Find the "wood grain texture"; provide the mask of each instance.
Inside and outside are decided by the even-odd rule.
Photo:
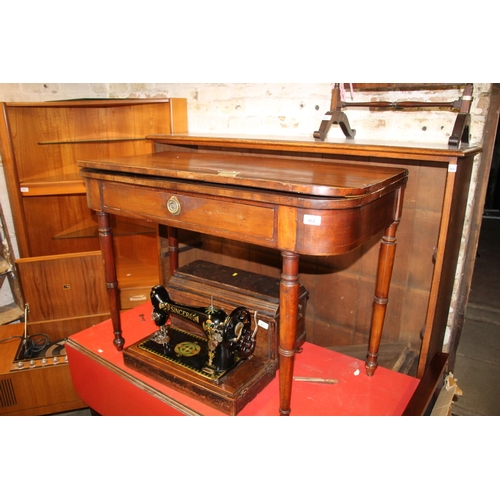
[[[153,176],[164,178],[196,181],[223,185],[248,187],[273,191],[297,193],[305,195],[331,197],[351,197],[370,194],[405,176],[405,172],[387,167],[371,168],[367,165],[360,165],[355,169],[350,169],[347,165],[340,162],[330,163],[300,159],[294,161],[289,159],[218,155],[208,153],[201,156],[195,153],[164,152],[127,158],[98,161],[78,161],[79,166],[106,171]]]
[[[309,155],[344,155],[351,158],[361,157],[388,158],[427,161],[447,161],[451,158],[461,157],[480,152],[482,148],[472,145],[466,148],[451,149],[442,144],[422,144],[407,142],[389,141],[382,141],[335,139],[327,139],[321,141],[306,137],[274,136],[265,138],[257,136],[222,134],[207,134],[201,135],[189,134],[175,134],[170,136],[153,134],[148,137],[157,143],[156,151],[161,149],[160,145],[185,146],[216,149],[229,151],[232,155],[236,152],[246,153],[253,151],[259,154],[274,152],[281,154],[288,153],[297,153]]]
[[[100,251],[89,253],[71,254],[60,256],[18,259],[16,263],[24,296],[29,297],[30,311],[30,321],[45,321],[60,318],[67,318],[108,313],[106,292],[103,281],[104,273]]]
[[[0,119],[0,147],[20,257],[28,259],[37,258],[37,275],[45,279],[54,273],[60,273],[59,280],[66,282],[66,270],[61,267],[56,270],[52,257],[72,254],[79,255],[85,260],[84,253],[100,251],[97,217],[87,205],[85,180],[81,177],[77,161],[82,158],[104,158],[112,156],[135,155],[152,152],[153,144],[146,136],[152,133],[187,132],[186,98],[168,99],[86,99],[50,102],[3,103]],[[117,237],[115,247],[120,286],[125,285],[123,304],[137,296],[133,291],[138,287],[151,286],[159,281],[161,272],[157,253],[158,239],[156,225],[147,222],[135,227],[118,215],[112,217],[110,223]],[[65,308],[59,304],[51,310],[61,316],[50,316],[45,313],[35,321],[44,321],[48,328],[58,320],[68,318],[69,311],[77,317],[73,302]],[[48,311],[47,299],[30,295],[42,292],[25,280],[27,293],[25,300]],[[91,292],[82,295],[81,308],[85,311]],[[89,275],[100,271],[101,267],[92,270],[88,269]],[[63,298],[57,294],[51,299],[57,302]],[[42,259],[48,260],[45,271]],[[101,197],[99,191],[92,196]],[[97,314],[94,309],[89,315]]]

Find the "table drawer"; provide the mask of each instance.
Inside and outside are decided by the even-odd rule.
[[[109,211],[118,210],[127,215],[149,219],[161,223],[218,235],[226,235],[235,234],[257,240],[275,240],[275,230],[276,222],[275,211],[273,207],[247,203],[238,201],[226,201],[220,198],[191,194],[175,191],[161,191],[151,188],[109,182],[102,185],[102,200],[105,210]],[[128,200],[124,209],[123,199]]]

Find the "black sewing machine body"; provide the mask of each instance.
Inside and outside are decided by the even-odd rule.
[[[142,348],[188,368],[206,377],[216,381],[223,375],[236,366],[239,362],[252,356],[255,350],[257,326],[252,330],[251,325],[252,318],[250,313],[245,307],[238,307],[229,315],[222,309],[216,308],[212,305],[205,307],[192,306],[178,303],[173,301],[165,288],[161,284],[152,288],[150,295],[153,308],[152,317],[159,329],[150,336],[141,344]],[[185,331],[171,325],[169,321],[171,315],[179,317],[198,327],[199,334]]]
[[[191,400],[178,399],[177,392],[192,397],[194,413],[202,410],[196,406],[200,402],[228,415],[236,415],[271,382],[275,379],[278,366],[277,345],[279,310],[279,280],[202,261],[196,261],[175,271],[166,288],[159,285],[151,289],[152,325],[147,336],[123,349],[124,366],[168,387],[167,397],[191,408]],[[307,294],[305,288],[301,294],[302,310],[304,314]],[[300,321],[298,330],[305,338],[304,321]]]

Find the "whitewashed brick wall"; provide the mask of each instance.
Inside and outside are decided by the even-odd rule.
[[[322,116],[330,108],[331,84],[257,83],[246,84],[230,83],[168,83],[160,84],[144,83],[60,84],[54,83],[0,84],[0,101],[39,101],[75,98],[132,97],[148,98],[161,97],[187,97],[188,103],[189,131],[199,133],[208,132],[310,136],[319,126]],[[453,127],[455,114],[444,111],[413,111],[397,112],[385,111],[373,112],[365,108],[349,109],[348,114],[352,127],[357,130],[357,139],[378,140],[406,140],[431,143],[446,143]],[[415,100],[454,101],[458,94],[456,90],[442,91],[385,92],[356,93],[355,100]],[[475,84],[472,117],[473,142],[481,142],[482,128],[489,101],[490,84]],[[332,127],[329,137],[344,137],[339,127]]]
[[[39,101],[81,98],[125,98],[186,97],[188,101],[188,115],[189,131],[196,133],[224,133],[289,136],[310,136],[318,129],[323,116],[330,106],[332,83],[326,83],[249,83],[41,83],[0,83],[0,101]],[[416,110],[397,112],[385,111],[373,112],[366,108],[348,110],[351,127],[356,129],[356,138],[360,140],[371,140],[405,141],[446,144],[453,128],[455,114],[444,111],[424,111]],[[441,91],[384,92],[357,93],[354,99],[363,101],[378,100],[413,100],[454,101],[458,95],[458,90]],[[484,122],[489,104],[490,83],[474,84],[474,100],[472,106],[472,142],[481,144]],[[15,246],[15,234],[12,224],[2,168],[0,174],[0,201],[4,210],[12,240]],[[0,291],[0,306],[11,301],[8,288]],[[333,125],[328,137],[343,139],[343,135],[339,127]]]

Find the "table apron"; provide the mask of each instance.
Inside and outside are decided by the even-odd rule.
[[[229,198],[165,188],[161,189],[145,186],[93,179],[86,179],[88,205],[92,210],[146,220],[168,226],[186,229],[198,232],[306,255],[338,255],[351,251],[388,226],[395,220],[398,188],[361,206],[333,209],[316,209]]]

